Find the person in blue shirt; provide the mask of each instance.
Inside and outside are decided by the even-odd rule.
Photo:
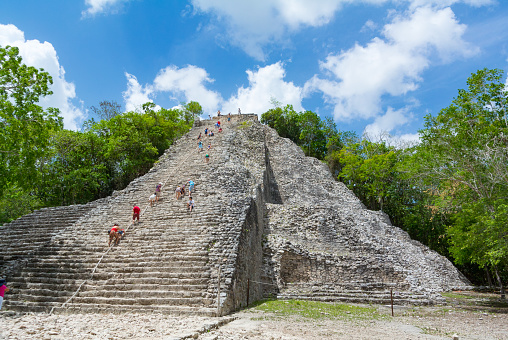
[[[190,179],[189,178],[187,182],[189,186],[189,197],[191,194],[194,190],[194,182]]]

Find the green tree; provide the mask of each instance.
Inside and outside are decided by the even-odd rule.
[[[109,175],[112,182],[112,186],[115,190],[124,188],[129,182],[148,171],[160,155],[178,138],[189,130],[191,122],[187,125],[182,111],[173,109],[169,110],[162,108],[156,112],[154,103],[147,103],[143,105],[144,113],[134,112],[126,112],[107,121],[103,120],[91,126],[89,130],[105,140],[105,158],[108,162]]]
[[[355,143],[349,141],[340,151],[336,151],[326,158],[336,157],[341,169],[338,178],[346,184],[370,210],[381,210],[388,214],[393,224],[408,232],[412,238],[420,241],[443,255],[448,256],[448,238],[445,231],[446,226],[449,221],[448,215],[438,212],[432,205],[432,197],[429,193],[427,187],[423,186],[406,174],[404,165],[408,160],[410,153],[404,150],[388,146],[384,142],[376,143],[364,139]]]
[[[420,131],[422,143],[414,150],[413,174],[422,178],[435,188],[436,203],[442,208],[455,214],[454,224],[449,229],[451,245],[450,251],[456,259],[463,262],[467,260],[484,267],[489,267],[500,277],[500,267],[505,267],[508,256],[508,225],[505,220],[505,207],[508,203],[508,139],[507,112],[508,93],[502,80],[503,71],[483,69],[471,75],[467,82],[468,90],[461,90],[450,106],[441,110],[437,116],[426,116],[425,129]],[[498,280],[504,295],[502,279]]]
[[[122,108],[120,104],[119,104],[115,101],[109,101],[105,100],[100,102],[98,107],[93,106],[89,108],[95,115],[101,119],[106,120],[108,120],[122,113]]]
[[[40,98],[52,94],[49,87],[52,83],[52,78],[47,72],[24,64],[17,48],[8,46],[4,48],[0,46],[0,174],[0,194],[7,186],[12,185],[24,189],[29,189],[36,185],[38,180],[37,165],[38,160],[44,155],[48,147],[51,133],[62,128],[62,120],[57,109],[50,108],[45,111],[37,104]]]
[[[36,195],[27,191],[11,185],[4,190],[1,198],[0,196],[0,225],[10,222],[23,215],[30,213],[34,210],[43,206],[43,204]]]
[[[203,110],[201,106],[198,102],[194,101],[190,101],[189,103],[183,105],[184,111],[184,115],[186,123],[189,124],[190,122],[195,120],[195,119],[203,114]]]
[[[281,137],[288,138],[297,144],[301,143],[300,142],[301,129],[299,120],[300,114],[295,111],[292,105],[287,104],[284,108],[278,107],[273,108],[262,114],[261,119],[261,123],[265,124],[275,129]]]
[[[367,202],[367,206],[371,209],[378,209],[383,210],[383,204],[390,193],[390,189],[394,183],[395,179],[397,156],[395,149],[387,146],[383,143],[373,143],[363,139],[361,142],[349,145],[341,150],[339,154],[339,160],[344,166],[339,175],[339,179],[347,185],[362,201]]]
[[[317,114],[311,111],[306,111],[298,115],[298,121],[300,132],[299,141],[306,155],[322,159],[324,158],[326,151],[327,138],[326,134],[331,131],[323,129],[326,128]],[[330,129],[332,127],[326,126]]]
[[[344,165],[340,160],[340,151],[344,148],[356,143],[359,143],[360,140],[356,133],[351,131],[337,131],[336,125],[331,121],[327,118],[325,121],[325,130],[327,125],[333,124],[331,131],[333,132],[328,134],[326,148],[327,149],[326,153],[325,160],[332,174],[337,179],[341,171]]]
[[[78,132],[67,130],[62,130],[53,134],[51,141],[51,146],[40,165],[39,170],[42,179],[40,185],[34,190],[46,206],[52,206],[85,203],[106,196],[112,189],[109,182],[110,173],[106,156],[105,140],[90,131],[84,132]]]

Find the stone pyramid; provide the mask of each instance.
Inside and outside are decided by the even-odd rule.
[[[258,122],[257,115],[233,115],[230,123],[224,116],[197,122],[189,132],[168,149],[151,170],[111,196],[85,205],[42,209],[0,227],[0,277],[5,277],[11,290],[4,301],[5,309],[25,311],[78,312],[135,311],[183,314],[222,315],[239,309],[256,300],[270,296],[331,301],[387,302],[392,291],[396,303],[427,304],[441,301],[439,292],[470,287],[469,283],[448,260],[412,239],[403,231],[393,226],[383,213],[370,211],[342,184],[333,179],[325,164],[305,156],[299,147]],[[190,178],[197,184],[193,197],[197,207],[191,214],[186,208],[186,199],[176,200],[174,193],[176,186],[184,183]],[[204,139],[205,146],[211,141],[210,162],[203,161],[205,152],[198,151],[196,138],[204,128],[213,128],[218,119],[222,121],[223,132]],[[114,222],[128,231],[119,245],[109,248],[107,232]],[[163,182],[163,198],[151,208],[147,200],[158,182]],[[141,223],[132,224],[131,213],[134,204],[142,208]]]

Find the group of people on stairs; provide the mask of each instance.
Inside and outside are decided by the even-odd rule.
[[[117,245],[125,233],[125,229],[120,229],[120,227],[115,223],[112,228],[108,231],[109,239],[108,245],[109,247],[114,240],[114,245]],[[189,178],[186,183],[188,185],[189,199],[187,206],[190,212],[192,212],[195,203],[191,195],[194,190],[195,186],[194,181]],[[161,196],[162,192],[162,182],[159,182],[156,186],[155,192],[149,198],[150,206],[153,206],[153,202],[158,202]],[[140,216],[141,210],[136,204],[133,208],[132,221],[133,224],[139,223]],[[177,187],[176,192],[176,196],[177,200],[185,196],[185,184]]]
[[[187,207],[190,213],[194,209],[195,203],[191,195],[194,190],[195,183],[189,178],[186,184],[182,185],[178,185],[175,191],[177,201],[186,195],[186,185],[187,184],[189,188],[189,200],[187,203]],[[116,246],[125,233],[125,229],[120,229],[117,224],[114,224],[112,228],[108,231],[109,237],[109,241],[108,246],[110,246],[113,240]],[[155,191],[148,199],[151,207],[153,207],[154,203],[158,202],[161,197],[163,183],[159,182],[155,187]],[[133,224],[138,223],[140,218],[140,208],[136,205],[133,206]],[[205,163],[208,163],[210,158],[210,150],[212,149],[211,140],[207,147],[207,152],[204,157]],[[203,147],[202,134],[200,133],[197,139],[198,143],[198,152],[203,151]],[[208,137],[213,137],[214,135],[213,131],[206,127],[203,134]],[[216,120],[218,121],[214,124],[218,131],[222,132],[220,120]],[[229,113],[226,121],[231,122],[231,113]],[[220,117],[220,110],[217,115]],[[239,115],[241,112],[239,108]]]

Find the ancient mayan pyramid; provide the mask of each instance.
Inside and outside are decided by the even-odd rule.
[[[263,297],[272,296],[329,301],[388,302],[392,290],[396,303],[426,304],[440,301],[439,292],[467,288],[469,283],[448,260],[408,237],[407,233],[391,225],[387,215],[366,209],[350,190],[333,179],[325,164],[305,156],[300,148],[287,139],[279,137],[275,131],[258,123],[256,115],[234,115],[230,123],[222,119],[223,132],[205,138],[205,146],[211,140],[210,163],[204,163],[204,152],[197,151],[196,138],[205,127],[212,128],[217,119],[200,121],[168,150],[150,171],[110,197],[84,205],[43,209],[0,227],[0,277],[5,277],[11,289],[4,303],[6,309],[28,311],[139,311],[215,315],[229,313]],[[174,189],[190,178],[195,182],[195,212],[188,213],[185,200],[175,200]],[[127,234],[117,247],[107,248],[107,231],[114,222],[127,229]],[[147,200],[158,182],[163,182],[163,199],[152,208]],[[131,210],[135,203],[142,208],[141,223],[131,224]]]

